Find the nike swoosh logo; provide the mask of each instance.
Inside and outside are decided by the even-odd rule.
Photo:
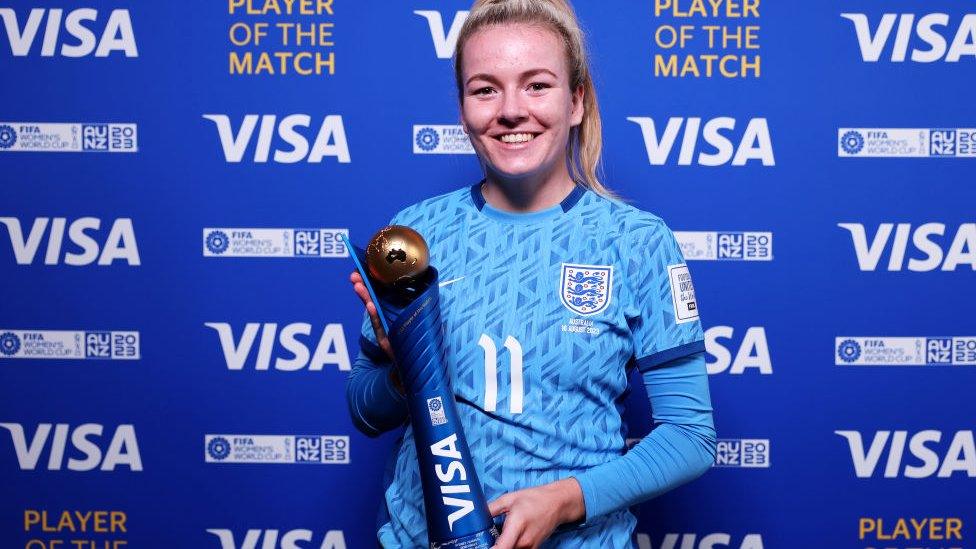
[[[451,284],[461,280],[466,276],[462,276],[460,277],[449,280],[443,281],[439,283],[439,287],[444,287]]]

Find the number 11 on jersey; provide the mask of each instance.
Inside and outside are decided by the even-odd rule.
[[[510,384],[509,411],[513,414],[522,413],[524,392],[523,383],[522,356],[522,347],[518,340],[509,334],[504,342],[504,347],[508,350],[510,358]],[[497,348],[493,339],[489,335],[482,333],[477,344],[484,350],[485,360],[484,364],[485,380],[484,410],[491,412],[496,411],[498,396]]]

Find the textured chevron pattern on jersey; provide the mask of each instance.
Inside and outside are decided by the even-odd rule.
[[[673,234],[659,217],[579,188],[562,205],[525,215],[503,212],[483,203],[477,187],[465,188],[408,207],[393,218],[394,223],[411,226],[425,237],[442,280],[464,278],[441,289],[441,302],[448,369],[459,412],[479,476],[489,500],[513,490],[551,482],[613,459],[624,452],[626,430],[621,418],[621,403],[628,387],[627,365],[645,357],[642,363],[703,338],[700,321],[676,323],[667,266],[684,263]],[[391,521],[381,528],[381,538],[407,547],[426,544],[421,488],[412,434],[408,426],[396,455],[393,482],[385,493]],[[580,290],[610,302],[597,313],[583,317],[561,301],[563,264],[611,267],[612,280],[605,292]],[[594,519],[586,528],[552,537],[546,547],[621,547],[629,545],[634,518],[625,510]],[[369,323],[364,320],[363,337],[376,342]]]

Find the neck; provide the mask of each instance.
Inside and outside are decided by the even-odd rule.
[[[485,183],[482,188],[482,193],[487,203],[496,209],[513,212],[532,212],[546,209],[557,205],[570,194],[575,186],[566,169],[565,165],[561,163],[561,168],[546,176],[542,177],[506,178],[490,170],[486,170]]]

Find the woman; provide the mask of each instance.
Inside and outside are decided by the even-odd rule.
[[[416,228],[428,242],[432,263],[441,271],[441,306],[452,386],[473,459],[494,516],[505,515],[498,547],[629,547],[636,520],[627,508],[695,478],[711,467],[715,445],[701,328],[686,267],[672,233],[660,218],[617,201],[595,176],[601,148],[601,123],[576,15],[563,0],[477,0],[458,36],[456,72],[462,122],[484,168],[484,181],[422,202],[397,213],[392,222]],[[360,276],[354,272],[350,280],[367,309],[360,354],[350,375],[347,395],[356,427],[371,436],[401,426],[408,419],[404,399],[389,363],[390,348]],[[409,425],[394,451],[378,536],[384,547],[427,547],[416,453]],[[626,453],[621,403],[632,367],[640,370],[652,405],[656,429]]]

